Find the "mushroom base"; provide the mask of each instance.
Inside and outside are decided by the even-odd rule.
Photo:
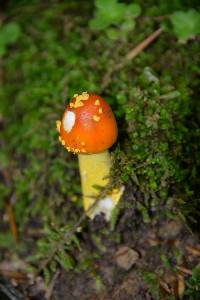
[[[86,213],[89,217],[93,219],[97,214],[104,213],[106,219],[110,220],[112,210],[118,202],[123,192],[124,187],[117,189],[115,189],[111,192],[112,193],[101,199],[98,199],[99,190],[94,186],[104,187],[108,184],[111,165],[111,160],[110,155],[108,151],[105,151],[100,153],[87,155],[80,154],[78,155],[81,180],[83,196],[83,201],[84,209]]]

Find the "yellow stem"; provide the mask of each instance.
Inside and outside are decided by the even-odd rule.
[[[78,155],[79,159],[79,164],[81,180],[83,196],[83,203],[84,209],[87,214],[90,218],[94,218],[98,213],[104,213],[107,220],[110,220],[112,210],[118,202],[123,191],[123,186],[121,189],[117,189],[113,190],[111,194],[106,196],[105,198],[98,200],[95,205],[95,202],[99,194],[99,190],[95,186],[105,187],[109,180],[109,176],[111,165],[111,160],[110,155],[108,151],[105,151],[100,153],[87,155],[81,154]]]

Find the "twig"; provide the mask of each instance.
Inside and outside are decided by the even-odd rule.
[[[160,289],[161,287],[163,291],[168,294],[171,294],[171,290],[170,287],[167,282],[162,279],[159,277],[158,276],[158,280],[160,287]]]
[[[17,281],[18,282],[22,283],[26,283],[30,280],[29,279],[25,273],[18,271],[12,271],[0,268],[0,274],[6,277],[8,277]]]
[[[191,246],[187,245],[189,246],[186,246],[186,250],[191,254],[195,256],[196,256],[200,257],[200,250]]]
[[[154,32],[142,42],[132,50],[126,55],[126,60],[132,60],[134,58],[147,47],[162,33],[163,30],[164,29],[160,28]]]
[[[139,19],[143,21],[144,20],[153,20],[158,22],[162,22],[161,21],[170,19],[171,15],[170,14],[168,15],[154,16],[143,16]]]
[[[54,290],[55,283],[60,273],[58,270],[54,275],[49,285],[48,286],[47,290],[46,291],[45,296],[47,300],[51,300],[52,296],[53,288]]]
[[[180,266],[176,266],[176,269],[181,272],[188,275],[192,275],[192,271],[184,267]]]
[[[11,201],[7,201],[6,205],[6,209],[8,217],[11,230],[13,236],[16,242],[20,241],[19,240],[18,228],[17,227],[16,220],[13,207],[11,203],[9,202]]]
[[[121,63],[117,64],[110,70],[106,74],[103,79],[101,87],[104,89],[108,86],[111,80],[112,74],[117,71],[123,68],[128,62],[132,60],[138,55],[152,43],[163,31],[163,29],[161,28],[159,28],[149,36],[143,41],[140,43],[128,53],[127,54],[124,59]]]
[[[185,281],[183,276],[179,274],[178,276],[177,283],[177,293],[178,299],[181,299],[179,300],[183,299],[184,294],[185,290]]]
[[[13,206],[10,199],[11,199],[12,193],[12,191],[8,196],[7,200],[6,201],[5,206],[8,217],[8,219],[11,231],[14,238],[17,243],[19,240],[19,235],[16,220],[14,211]],[[11,186],[12,183],[11,180],[8,170],[1,168],[1,171],[4,178],[5,183],[7,186]]]

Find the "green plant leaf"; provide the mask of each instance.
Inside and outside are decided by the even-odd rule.
[[[18,24],[14,22],[11,22],[7,24],[0,28],[0,56],[3,56],[6,52],[6,46],[11,44],[15,42],[19,37],[21,33],[21,29],[19,25]]]
[[[106,31],[106,33],[109,39],[113,40],[117,40],[119,37],[119,30],[116,29],[111,27],[112,28],[108,28]]]
[[[189,300],[198,300],[200,296],[200,265],[197,265],[192,271],[192,277],[189,278],[186,283],[187,287],[186,292],[186,296],[187,296]]]
[[[132,19],[128,18],[122,25],[121,27],[124,32],[129,32],[135,28],[136,23],[134,19]]]
[[[180,41],[185,42],[189,39],[194,37],[198,34],[200,33],[200,13],[193,9],[190,10],[186,12],[180,11],[176,12],[171,16],[171,20],[173,27],[175,33]]]
[[[134,3],[127,6],[128,15],[129,14],[133,17],[135,18],[139,16],[141,13],[141,7],[137,4]]]
[[[19,37],[21,33],[21,29],[19,25],[20,24],[18,24],[14,22],[7,23],[9,24],[4,25],[0,32],[0,34],[3,38],[6,45],[16,42],[16,41]]]
[[[109,19],[106,15],[97,14],[95,18],[90,21],[89,25],[91,29],[100,30],[106,29],[108,27],[112,24]]]
[[[96,8],[95,18],[89,22],[91,23],[89,24],[92,29],[104,29],[109,26],[111,25],[115,25],[121,22],[123,19],[126,12],[126,5],[122,3],[118,3],[117,0],[111,0],[107,1],[103,0],[101,1],[97,0],[95,4],[97,9]]]
[[[60,264],[65,268],[68,270],[73,269],[75,265],[75,262],[72,256],[68,253],[63,250],[62,252],[61,250],[58,254],[58,255],[57,259]]]
[[[6,51],[6,48],[3,41],[2,40],[0,35],[0,57],[4,55]]]
[[[111,10],[112,8],[112,7],[116,5],[117,1],[118,0],[108,0],[110,1],[106,0],[96,0],[95,3],[96,8],[99,8],[97,9],[104,11],[105,9],[105,11],[110,8]]]

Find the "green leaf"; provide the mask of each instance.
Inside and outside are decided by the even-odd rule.
[[[153,273],[149,272],[144,272],[141,274],[144,280],[147,284],[150,290],[150,291],[155,298],[158,299],[159,295],[159,284],[157,279],[157,275]]]
[[[128,14],[129,14],[133,17],[135,18],[139,16],[141,13],[141,7],[137,4],[133,4],[135,3],[128,5],[127,8]]]
[[[50,283],[52,274],[51,273],[49,269],[47,268],[46,268],[43,270],[44,274],[45,283],[48,285]]]
[[[0,35],[0,57],[4,55],[6,52],[6,48],[3,41],[2,40]]]
[[[11,192],[11,188],[7,186],[4,184],[0,183],[0,191],[1,199],[0,206],[2,209],[4,202],[4,201],[1,200],[4,199],[9,196],[10,192]]]
[[[104,11],[104,10],[106,11],[108,9],[112,9],[112,7],[116,5],[117,1],[118,0],[96,0],[95,2],[95,6],[100,10]]]
[[[6,46],[11,44],[15,42],[19,37],[21,33],[21,29],[19,25],[18,24],[14,22],[11,22],[7,24],[0,28],[0,56],[3,56],[6,52]]]
[[[3,26],[3,27],[0,32],[0,36],[2,36],[6,45],[9,44],[16,42],[19,37],[21,33],[21,29],[19,25],[20,24],[14,23],[16,22],[12,22]]]
[[[116,25],[120,23],[123,19],[126,12],[126,5],[122,3],[118,3],[117,0],[106,0],[108,1],[102,0],[103,1],[97,0],[95,4],[97,9],[96,8],[95,18],[89,22],[91,23],[89,24],[92,29],[104,29],[109,26],[112,25]]]
[[[180,11],[176,12],[171,16],[171,20],[173,27],[175,33],[180,41],[185,42],[189,39],[194,37],[198,34],[200,33],[200,13],[193,9],[190,10],[186,12]]]
[[[101,30],[105,29],[111,25],[111,23],[108,17],[107,19],[107,16],[101,15],[100,15],[100,14],[95,17],[97,18],[92,19],[89,23],[90,28],[93,29],[97,30]]]
[[[123,21],[122,27],[121,27],[124,32],[127,33],[134,29],[136,24],[135,20],[134,19],[130,19],[128,18],[124,23]]]
[[[114,28],[108,28],[106,32],[107,35],[109,39],[113,40],[117,40],[119,37],[119,30],[118,30]]]
[[[200,265],[197,265],[192,271],[192,277],[189,278],[186,282],[187,286],[186,293],[187,299],[192,300],[198,300],[200,296]]]
[[[58,262],[65,268],[68,270],[73,269],[75,265],[75,261],[74,261],[73,257],[63,250],[64,251],[60,251],[57,258]]]
[[[0,156],[1,166],[4,168],[8,167],[9,163],[9,157],[8,153],[1,151],[0,152]]]

